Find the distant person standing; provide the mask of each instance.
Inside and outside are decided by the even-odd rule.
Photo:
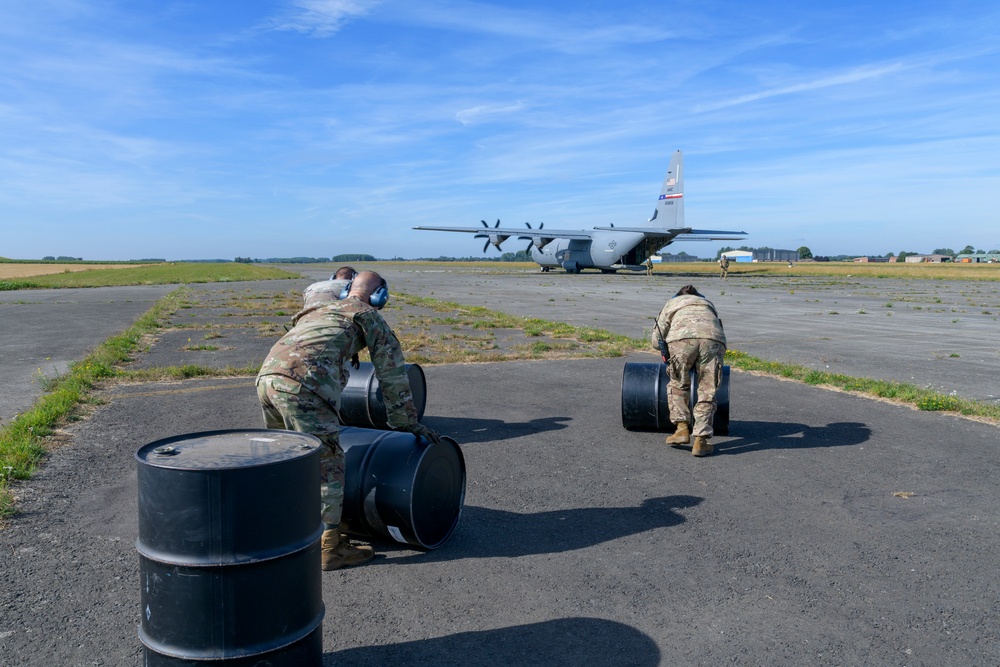
[[[716,392],[721,382],[725,351],[727,344],[721,321],[713,304],[699,293],[692,285],[685,285],[669,300],[658,315],[652,336],[653,349],[661,350],[661,341],[666,343],[669,354],[667,369],[669,380],[667,401],[671,420],[676,426],[675,432],[666,438],[666,443],[672,445],[688,444],[691,440],[692,411],[689,406],[690,384],[690,370],[696,370],[698,379],[697,399],[693,412],[693,425],[694,442],[691,454],[699,457],[711,455],[714,449],[709,441],[713,434],[713,422],[716,409]]]
[[[720,276],[723,280],[727,279],[730,259],[725,255],[721,255],[719,260],[720,272]]]
[[[646,276],[653,276],[653,263],[651,257],[647,257],[645,261],[646,271]]]
[[[317,282],[310,285],[303,291],[303,308],[311,308],[339,300],[344,289],[355,276],[357,272],[352,266],[342,266],[328,280]]]

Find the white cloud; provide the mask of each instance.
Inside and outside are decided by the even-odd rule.
[[[482,105],[460,110],[455,114],[455,118],[465,126],[483,122],[488,122],[490,119],[515,113],[525,109],[525,105],[519,101],[513,104],[501,105],[502,104],[486,105]]]
[[[904,67],[897,63],[887,65],[853,68],[845,72],[822,77],[815,79],[743,95],[723,101],[698,106],[693,110],[697,113],[717,110],[763,100],[768,98],[817,90],[830,87],[846,85],[880,77],[900,71]]]
[[[272,20],[273,29],[280,30],[295,31],[318,37],[326,37],[338,31],[348,20],[364,15],[381,2],[381,0],[293,0],[291,9]]]

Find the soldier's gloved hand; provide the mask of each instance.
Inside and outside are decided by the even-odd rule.
[[[359,357],[357,353],[351,356],[350,364],[354,370],[358,370],[360,367],[360,362]]]
[[[405,429],[417,436],[422,437],[432,443],[437,444],[441,442],[441,437],[437,432],[422,424],[416,422],[416,424]]]

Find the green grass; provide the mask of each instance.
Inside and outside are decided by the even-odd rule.
[[[61,273],[0,281],[0,290],[8,290],[42,288],[70,288],[139,285],[184,284],[296,278],[301,276],[275,267],[240,263],[169,263],[118,269],[99,269],[66,273]]]
[[[435,322],[468,327],[475,330],[509,329],[523,331],[527,337],[547,336],[553,339],[584,344],[585,347],[558,345],[542,341],[529,346],[520,358],[534,358],[543,352],[553,352],[564,356],[568,351],[572,351],[573,356],[582,357],[590,356],[617,357],[633,352],[646,350],[649,344],[646,340],[633,338],[605,330],[492,311],[482,307],[472,306],[438,300],[433,298],[401,294],[394,297],[401,304],[427,308],[437,312],[448,313],[448,317],[434,318]],[[468,361],[468,351],[461,351],[461,358],[451,358],[445,350],[444,357],[436,359],[420,356],[421,360],[412,363],[448,363],[454,361]],[[497,355],[493,354],[479,361],[494,361]],[[405,333],[400,337],[406,348],[408,339]],[[518,357],[516,353],[504,358],[512,360]],[[433,347],[436,341],[427,341]],[[407,360],[412,356],[407,350]]]
[[[28,479],[46,454],[44,438],[52,435],[61,424],[74,420],[92,400],[91,393],[97,383],[113,378],[129,380],[180,379],[210,376],[254,375],[259,368],[231,368],[217,369],[192,365],[146,371],[123,371],[120,366],[128,362],[141,347],[143,336],[156,332],[183,303],[188,290],[182,287],[161,299],[122,333],[108,339],[80,361],[73,363],[64,376],[45,379],[45,392],[29,410],[19,414],[0,428],[0,518],[11,515],[14,508],[14,500],[9,490],[9,482],[13,479]]]
[[[9,479],[28,479],[46,453],[43,438],[52,434],[59,424],[74,417],[82,406],[90,401],[90,393],[97,382],[116,375],[116,366],[126,362],[139,347],[142,336],[155,330],[160,326],[159,322],[176,309],[175,292],[159,301],[124,332],[108,339],[82,360],[73,364],[64,376],[47,381],[50,389],[39,398],[31,409],[18,415],[0,430],[0,516],[10,515],[13,508],[13,500],[8,488]]]
[[[755,372],[802,382],[810,385],[831,387],[868,396],[910,405],[926,411],[945,411],[956,412],[965,416],[1000,421],[1000,406],[987,405],[976,401],[943,394],[928,389],[905,383],[856,377],[820,371],[797,365],[763,360],[737,350],[727,350],[726,361],[731,367],[746,371]]]

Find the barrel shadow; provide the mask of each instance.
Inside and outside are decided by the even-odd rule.
[[[357,667],[391,665],[433,665],[440,667],[476,665],[482,667],[534,666],[557,667],[576,667],[580,665],[597,664],[607,667],[653,667],[660,664],[661,653],[654,641],[646,634],[628,625],[613,621],[593,618],[566,618],[492,630],[465,632],[432,639],[394,644],[355,648],[325,653],[322,664],[328,667],[347,665]]]
[[[413,562],[447,561],[468,558],[514,557],[565,552],[586,548],[623,537],[683,523],[686,519],[674,510],[694,507],[703,501],[700,497],[679,495],[644,500],[639,507],[583,508],[521,514],[515,512],[471,506],[464,506],[458,529],[445,548],[424,553],[374,561],[372,565],[398,565]],[[378,551],[391,551],[392,547],[379,544]]]
[[[422,419],[424,424],[443,434],[453,438],[463,445],[479,442],[494,442],[565,429],[573,419],[569,417],[549,417],[539,418],[524,422],[506,422],[501,420],[446,417],[434,417]]]
[[[852,422],[835,422],[819,428],[802,424],[782,422],[731,422],[730,433],[740,435],[725,441],[714,441],[716,455],[731,455],[764,450],[789,450],[828,447],[850,446],[860,444],[869,440],[871,436],[871,428],[862,423]]]

